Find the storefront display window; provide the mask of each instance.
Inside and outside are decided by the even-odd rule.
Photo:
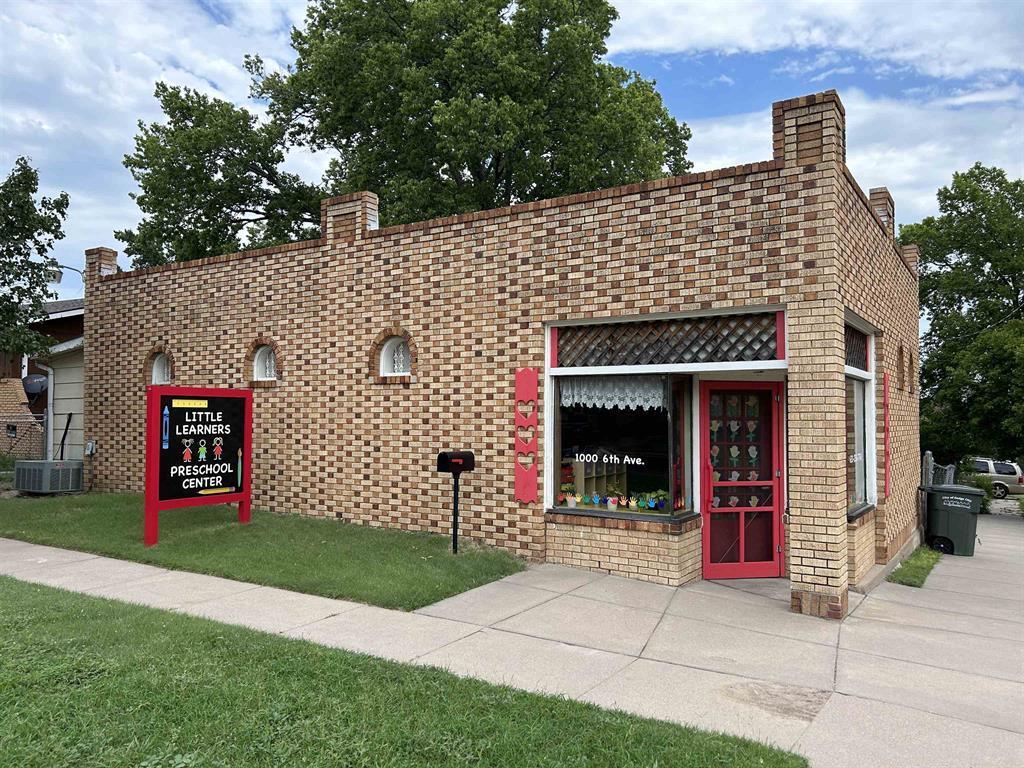
[[[624,376],[574,376],[559,379],[558,418],[559,457],[557,506],[593,510],[669,515],[691,507],[687,465],[689,458],[688,420],[686,411],[689,401],[689,378],[654,375]]]

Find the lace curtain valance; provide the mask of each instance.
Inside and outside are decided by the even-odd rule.
[[[596,376],[564,377],[560,378],[560,403],[564,407],[581,406],[601,408],[639,409],[668,409],[665,383],[660,376]]]

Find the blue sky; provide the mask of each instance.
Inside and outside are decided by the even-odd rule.
[[[976,161],[1002,166],[1015,178],[1024,174],[1024,3],[1016,2],[684,2],[680,0],[618,0],[619,18],[609,42],[609,59],[655,80],[671,112],[694,129],[689,153],[698,170],[766,159],[771,155],[770,102],[830,88],[838,89],[846,107],[848,164],[863,188],[886,185],[894,195],[898,222],[908,222],[936,212],[935,190]],[[271,65],[286,66],[292,59],[288,31],[303,21],[305,2],[289,0],[142,0],[63,2],[8,0],[0,4],[0,172],[6,174],[18,155],[29,155],[39,169],[45,194],[66,190],[72,199],[66,237],[55,250],[61,262],[81,268],[84,248],[105,244],[120,249],[112,231],[135,224],[139,213],[128,196],[135,186],[120,160],[131,149],[137,121],[161,118],[151,93],[157,80],[193,87],[260,111],[260,106],[247,101],[248,79],[241,65],[245,53],[260,53]],[[288,166],[310,180],[318,180],[328,156],[296,152]],[[62,298],[81,295],[79,276],[69,271],[59,289]]]

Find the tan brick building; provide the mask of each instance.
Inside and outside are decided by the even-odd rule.
[[[795,610],[835,617],[845,614],[848,587],[901,548],[917,527],[918,438],[916,249],[894,244],[892,200],[883,188],[864,195],[846,168],[844,110],[836,93],[828,92],[774,104],[774,157],[764,162],[379,230],[376,198],[370,191],[323,201],[323,235],[319,240],[106,276],[117,254],[104,247],[87,251],[86,438],[98,441],[91,471],[96,489],[142,490],[145,385],[166,380],[185,386],[254,387],[254,503],[275,510],[442,533],[450,529],[450,479],[433,471],[437,450],[463,447],[476,452],[477,468],[462,484],[462,533],[529,558],[596,569],[674,585],[702,578],[788,577]]]

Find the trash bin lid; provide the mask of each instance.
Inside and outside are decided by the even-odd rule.
[[[934,485],[927,487],[927,490],[934,493],[955,493],[963,495],[970,495],[982,497],[986,495],[982,489],[971,486],[953,484]]]

